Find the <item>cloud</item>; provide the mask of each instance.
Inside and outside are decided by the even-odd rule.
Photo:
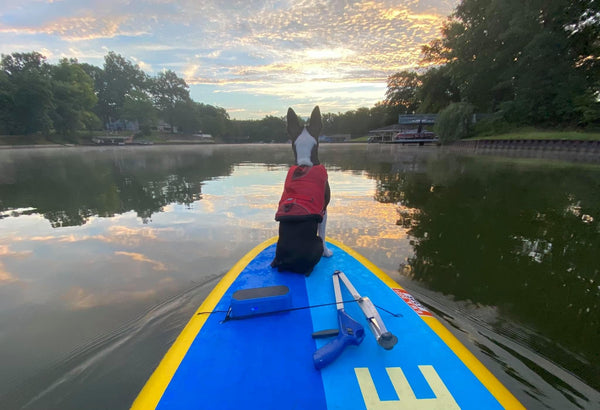
[[[24,237],[14,237],[10,239],[14,242],[39,242],[74,243],[94,240],[126,246],[139,246],[142,242],[153,241],[158,241],[161,233],[173,232],[177,229],[169,227],[156,229],[148,227],[134,228],[121,225],[114,225],[107,228],[105,234],[97,234],[93,235],[83,234],[74,234],[52,235]],[[28,255],[31,251],[25,251],[18,253],[14,253],[10,254],[23,256]],[[0,244],[0,257],[4,252],[8,252],[6,246],[2,247]]]
[[[99,52],[113,50],[131,59],[146,71],[156,73],[165,68],[173,69],[191,85],[208,84],[220,87],[254,85],[253,89],[280,89],[288,83],[307,84],[313,81],[336,83],[368,83],[380,90],[389,75],[402,69],[416,67],[420,59],[420,46],[439,36],[441,25],[458,0],[409,0],[400,3],[396,0],[325,1],[321,0],[288,1],[280,0],[253,1],[195,0],[146,0],[125,4],[117,0],[104,0],[100,6],[92,0],[66,0],[53,2],[25,1],[7,1],[0,8],[0,47],[3,52],[31,50],[9,50],[10,45],[42,45],[50,56],[58,58],[73,51],[80,61],[102,64]],[[361,101],[371,103],[384,98],[381,92],[378,97],[365,97]],[[230,108],[237,112],[249,111],[237,103]],[[339,95],[332,99],[340,101],[344,98]]]
[[[131,252],[120,251],[116,251],[114,255],[120,255],[130,257],[132,260],[140,262],[148,263],[152,265],[152,269],[159,271],[166,271],[167,269],[165,265],[161,262],[150,259],[144,255],[139,253]]]
[[[13,251],[6,245],[0,245],[0,257],[6,258],[7,257],[14,257],[21,258],[26,257],[31,255],[32,251],[25,251],[17,252]],[[4,264],[0,259],[0,285],[9,284],[19,282],[21,281],[7,271]]]
[[[5,269],[4,265],[0,260],[0,285],[18,282],[18,279],[14,277],[14,276],[7,271]]]
[[[203,64],[198,64],[198,59],[191,59],[188,64],[203,68],[186,71],[186,79],[190,84],[205,83],[231,84],[236,83],[267,82],[286,79],[290,82],[317,80],[336,82],[346,80],[373,83],[383,83],[391,73],[405,68],[417,66],[420,58],[420,46],[436,37],[446,14],[433,12],[421,13],[409,9],[415,2],[390,8],[391,2],[357,2],[353,7],[334,4],[334,10],[318,6],[317,2],[304,2],[287,9],[264,9],[260,12],[248,14],[243,36],[222,38],[228,49],[244,49],[247,57],[229,52],[230,60],[221,59],[218,66],[201,57]],[[257,60],[252,64],[244,64],[251,57]]]
[[[72,309],[88,309],[100,306],[112,305],[125,302],[130,302],[133,300],[146,300],[155,296],[157,291],[153,290],[121,291],[110,291],[112,292],[103,291],[95,293],[78,286],[73,286],[62,296],[62,300]]]
[[[9,246],[5,245],[0,245],[0,257],[9,257],[7,256],[16,257],[25,257],[31,255],[32,251],[22,251],[18,252],[10,250]]]
[[[95,12],[85,12],[81,15],[72,16],[48,17],[45,21],[37,23],[35,20],[31,21],[26,20],[15,24],[0,23],[0,33],[23,34],[31,35],[42,34],[49,36],[55,36],[63,40],[70,41],[77,41],[110,38],[121,36],[138,36],[148,34],[148,32],[140,29],[134,29],[135,25],[131,24],[131,17],[120,14],[101,16],[97,16]]]

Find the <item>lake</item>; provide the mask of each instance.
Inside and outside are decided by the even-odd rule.
[[[260,243],[278,233],[274,215],[293,152],[287,144],[223,146],[161,146],[88,148],[0,149],[0,402],[3,408],[52,409],[128,408],[163,355],[211,289],[238,259]],[[457,154],[437,147],[412,147],[370,144],[322,144],[319,157],[328,170],[332,193],[326,233],[367,257],[428,307],[528,408],[600,408],[600,166],[557,161]]]

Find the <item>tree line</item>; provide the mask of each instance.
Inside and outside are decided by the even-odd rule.
[[[242,141],[286,141],[286,123],[283,117],[268,116],[260,120],[231,120],[224,108],[196,102],[191,99],[187,83],[171,70],[162,71],[155,76],[148,75],[139,66],[111,51],[104,58],[103,68],[64,58],[56,64],[50,64],[42,54],[35,52],[2,55],[0,62],[0,135],[25,135],[39,133],[46,136],[57,135],[62,138],[76,140],[82,131],[108,129],[124,120],[137,121],[141,135],[148,135],[161,119],[182,133],[191,134],[199,132],[208,133],[225,142]],[[389,113],[386,106],[380,104],[371,109],[367,108],[335,114],[324,114],[324,133],[329,134],[345,133],[354,136],[365,135],[369,130],[396,120]]]
[[[441,137],[452,139],[465,137],[474,131],[470,119],[473,113],[489,114],[478,126],[481,131],[500,132],[511,127],[526,125],[549,127],[563,126],[596,127],[600,126],[600,4],[593,0],[533,0],[525,2],[518,0],[462,0],[444,25],[440,37],[422,47],[422,69],[415,71],[401,71],[389,77],[385,103],[402,113],[439,113],[436,128]]]
[[[65,137],[73,136],[83,130],[101,130],[115,122],[124,120],[137,121],[143,133],[148,133],[160,118],[186,131],[196,132],[204,122],[218,133],[228,118],[225,110],[195,102],[190,98],[188,84],[173,71],[166,70],[153,77],[148,75],[136,65],[112,51],[105,56],[103,68],[65,58],[61,59],[58,64],[50,64],[39,52],[3,54],[0,63],[0,134],[24,135],[38,133],[45,135],[58,134]]]

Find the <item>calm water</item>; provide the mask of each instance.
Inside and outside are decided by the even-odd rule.
[[[195,309],[232,264],[261,241],[277,234],[274,212],[292,155],[288,145],[256,145],[252,146],[140,147],[0,150],[0,407],[42,409],[127,408]],[[329,209],[328,234],[368,257],[435,312],[453,333],[529,408],[600,408],[600,167],[557,162],[461,156],[436,149],[370,145],[322,145],[321,159],[328,169],[333,198]]]

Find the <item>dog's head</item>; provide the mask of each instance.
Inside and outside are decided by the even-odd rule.
[[[292,141],[293,150],[297,165],[302,165],[311,166],[320,164],[318,157],[318,140],[322,127],[322,121],[319,107],[316,105],[312,112],[309,124],[305,127],[301,126],[298,117],[291,107],[287,113],[287,132]]]

